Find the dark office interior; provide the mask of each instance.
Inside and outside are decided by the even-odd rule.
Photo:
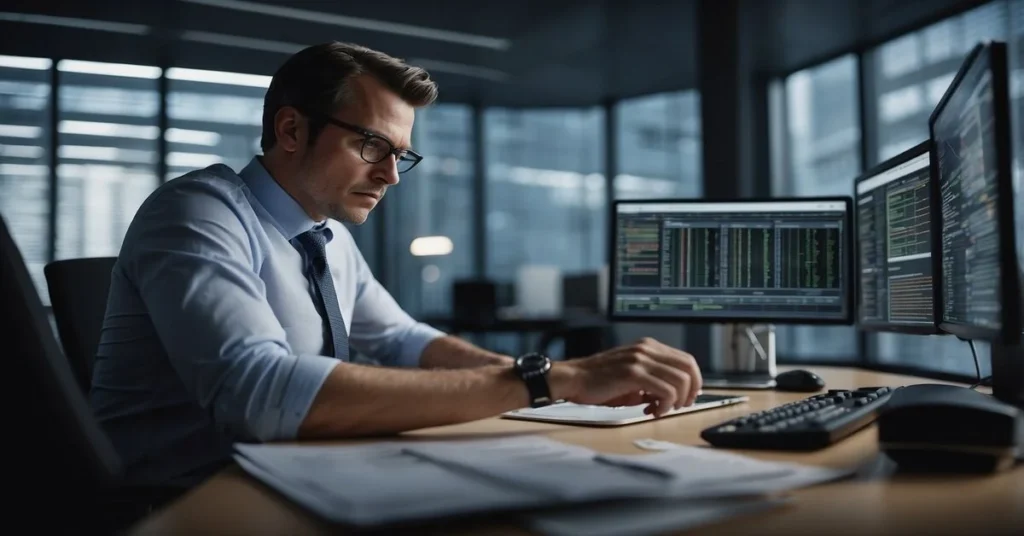
[[[438,101],[416,112],[411,144],[425,159],[393,186],[362,225],[346,224],[375,278],[413,319],[503,355],[540,352],[556,363],[580,359],[648,336],[692,355],[710,379],[735,365],[718,359],[733,333],[727,316],[629,315],[618,309],[621,259],[618,210],[664,202],[701,205],[850,198],[842,223],[857,230],[857,182],[930,139],[929,119],[978,43],[1005,42],[1008,142],[1000,148],[1007,164],[1001,224],[1016,236],[1001,246],[1018,267],[1006,318],[1021,322],[1024,240],[1024,0],[455,0],[371,2],[236,0],[67,1],[7,0],[0,10],[0,215],[22,260],[3,258],[5,305],[18,319],[3,330],[18,352],[65,356],[43,372],[58,375],[17,393],[10,409],[33,427],[23,450],[30,509],[80,516],[82,523],[56,522],[71,533],[130,529],[146,534],[208,532],[331,533],[337,521],[290,504],[290,494],[240,482],[251,477],[236,467],[197,490],[173,491],[125,488],[77,501],[116,460],[89,443],[100,438],[89,414],[90,363],[100,337],[111,268],[138,208],[158,187],[190,171],[221,163],[237,171],[260,153],[264,96],[277,67],[305,46],[332,41],[359,43],[426,69],[439,88]],[[873,329],[856,314],[860,236],[850,232],[842,317],[754,318],[772,325],[769,377],[793,370],[818,370],[818,384],[793,386],[788,397],[672,418],[694,420],[693,431],[832,389],[850,390],[885,385],[949,383],[991,393],[993,377],[1024,374],[1022,343],[934,329]],[[736,533],[756,533],[760,518],[776,533],[931,533],[924,502],[951,504],[952,480],[925,486],[900,481],[891,487],[821,496],[832,501],[850,500],[861,521],[803,489],[795,501],[808,504],[788,518],[750,506],[750,515],[680,518],[660,526],[628,525],[629,513],[619,516],[621,533],[714,533],[716,522]],[[554,431],[553,438],[610,452],[639,454],[635,437],[702,444],[696,432],[674,436],[665,423],[632,425],[616,442],[584,435],[615,431],[527,421],[515,421],[521,433]],[[984,533],[1012,533],[1024,526],[1020,463],[1013,469],[962,484],[993,507]],[[468,511],[469,520],[417,520],[412,529],[474,534],[516,524],[511,516],[497,525]],[[1024,459],[1024,417],[1006,412],[975,420],[1014,429],[1018,459]],[[826,466],[856,465],[858,479],[880,467],[850,452],[817,461]],[[565,519],[532,525],[524,533],[570,534]],[[861,430],[850,441],[877,454],[881,435]],[[8,382],[43,371],[31,363],[17,366]],[[945,531],[976,527],[941,513]],[[49,333],[34,328],[34,291]],[[60,457],[40,483],[31,468]],[[788,454],[765,459],[801,463],[810,459]],[[23,523],[50,526],[33,513]],[[472,428],[483,437],[505,428]],[[846,526],[825,525],[834,513]],[[353,359],[376,364],[353,348]],[[889,493],[899,498],[879,511]],[[735,386],[713,393],[737,394]]]

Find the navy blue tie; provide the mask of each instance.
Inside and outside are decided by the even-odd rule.
[[[309,266],[311,270],[310,276],[316,288],[320,301],[320,309],[325,321],[324,354],[335,357],[343,361],[349,361],[349,351],[348,338],[330,270],[327,263],[325,247],[327,242],[323,230],[314,229],[301,234],[297,237],[300,243],[305,249],[310,259]]]

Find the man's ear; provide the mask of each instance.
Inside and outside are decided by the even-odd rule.
[[[286,152],[293,153],[305,145],[308,132],[306,118],[294,108],[289,106],[285,106],[278,110],[274,119],[274,125],[277,144]]]

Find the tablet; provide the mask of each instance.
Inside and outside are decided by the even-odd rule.
[[[653,420],[651,415],[643,414],[646,404],[614,407],[595,405],[584,405],[567,402],[560,402],[544,407],[519,409],[502,414],[502,418],[549,422],[575,425],[598,426],[618,426]],[[750,397],[743,395],[722,395],[700,394],[693,405],[668,412],[661,418],[746,402]]]

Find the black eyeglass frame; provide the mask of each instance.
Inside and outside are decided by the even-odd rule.
[[[385,137],[370,131],[362,127],[339,120],[325,113],[312,114],[299,110],[306,116],[317,116],[334,126],[359,134],[364,137],[360,150],[360,156],[366,163],[376,164],[382,161],[390,155],[395,155],[399,175],[408,172],[421,162],[424,157],[411,149],[397,149],[392,142]],[[371,139],[379,140],[387,144],[389,150],[380,158],[376,160],[365,157],[365,151],[368,143]],[[399,162],[412,162],[407,169],[402,170]]]

